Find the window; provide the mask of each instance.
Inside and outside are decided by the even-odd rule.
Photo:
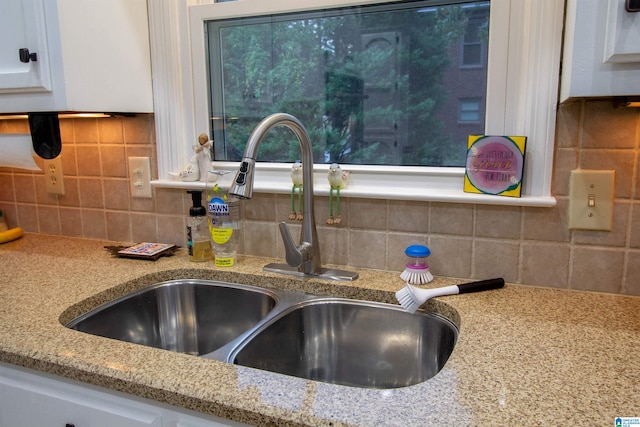
[[[550,195],[556,108],[563,18],[563,0],[535,1],[509,0],[491,0],[488,42],[488,66],[486,98],[484,102],[486,113],[482,112],[486,134],[526,135],[528,139],[523,195],[520,199],[473,195],[462,193],[463,168],[457,167],[350,165],[351,175],[348,189],[344,193],[344,197],[366,197],[545,206],[556,204]],[[248,0],[219,3],[193,4],[204,0],[183,0],[176,2],[148,0],[149,9],[153,67],[159,179],[154,185],[180,187],[180,183],[170,180],[170,172],[180,170],[192,156],[197,134],[208,130],[210,124],[205,36],[205,23],[213,18],[249,18],[287,13],[307,13],[343,6],[379,4],[379,0],[308,0],[303,3],[295,0]],[[261,163],[257,170],[255,191],[290,192],[290,164],[274,163]],[[222,161],[215,164],[217,170],[235,170],[238,162]],[[326,166],[317,165],[317,182],[326,181]],[[323,188],[316,185],[316,193],[323,194]],[[454,100],[453,117],[457,119]]]
[[[468,15],[468,21],[466,25],[466,29],[462,37],[462,55],[461,66],[480,66],[486,63],[485,45],[488,38],[488,11],[479,8],[471,11]]]
[[[480,104],[481,100],[478,98],[468,98],[459,100],[458,119],[458,123],[477,123],[481,121],[480,112]]]
[[[448,99],[475,93],[486,94],[486,71],[480,71],[469,90],[461,80],[471,78],[458,74],[449,78],[449,69],[457,65],[459,50],[475,52],[474,64],[486,63],[486,49],[482,49],[480,28],[488,29],[489,2],[484,0],[468,0],[461,4],[434,5],[434,1],[415,1],[241,18],[211,19],[206,22],[205,33],[208,56],[210,131],[214,141],[215,160],[239,161],[250,132],[265,116],[277,112],[294,112],[312,135],[315,163],[365,164],[372,165],[465,166],[466,138],[457,138],[456,110],[447,110]],[[297,145],[291,146],[291,136],[286,130],[278,134],[277,129],[267,134],[258,160],[276,162],[293,162],[300,157]],[[485,127],[479,114],[481,98],[476,98],[475,117],[462,120],[479,122],[481,130]]]

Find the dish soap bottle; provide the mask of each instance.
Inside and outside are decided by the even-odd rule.
[[[187,220],[187,241],[189,261],[196,262],[205,262],[213,259],[211,246],[208,233],[206,210],[202,203],[202,191],[187,191],[191,194],[193,206],[189,209],[189,216]]]
[[[237,198],[229,197],[216,184],[213,189],[213,193],[208,205],[209,219],[209,228],[212,248],[214,253],[215,263],[216,267],[227,267],[234,266],[236,262],[237,247],[239,239],[240,222],[239,213],[239,201]]]

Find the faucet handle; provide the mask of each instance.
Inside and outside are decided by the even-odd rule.
[[[311,244],[304,242],[299,246],[297,246],[292,237],[287,225],[284,221],[279,223],[279,227],[285,248],[285,257],[287,264],[293,267],[299,267],[303,262],[307,261],[310,257],[309,249],[311,248]]]

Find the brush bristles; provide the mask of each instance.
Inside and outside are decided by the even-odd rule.
[[[417,300],[409,285],[400,290],[396,292],[396,297],[401,306],[408,312],[412,314],[416,312],[419,307],[418,301]]]
[[[420,285],[428,283],[433,280],[433,276],[428,269],[414,270],[407,268],[402,273],[399,277],[406,282],[413,285]]]

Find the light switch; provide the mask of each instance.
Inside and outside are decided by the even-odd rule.
[[[574,229],[611,231],[613,214],[615,171],[611,170],[588,170],[576,169],[571,172],[569,198],[569,228]]]
[[[150,182],[150,163],[148,157],[129,157],[129,176],[131,195],[132,197],[147,198],[151,198],[152,194]]]

